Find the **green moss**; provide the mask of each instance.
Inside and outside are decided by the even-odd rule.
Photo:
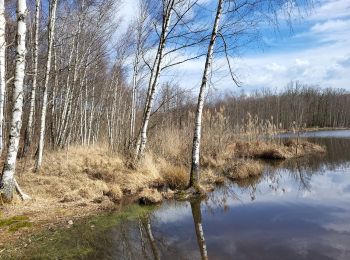
[[[31,227],[33,223],[29,222],[29,218],[26,216],[15,216],[10,218],[4,219],[0,219],[0,228],[4,227],[8,227],[8,230],[12,232],[14,232],[20,229],[21,228],[27,227]]]
[[[152,211],[156,207],[150,207],[135,205],[130,205],[120,212],[101,215],[91,217],[74,222],[73,226],[68,226],[52,231],[46,231],[40,234],[31,237],[31,242],[25,249],[17,250],[13,250],[17,254],[12,256],[13,258],[22,259],[22,258],[26,259],[26,256],[30,255],[32,259],[77,259],[88,258],[93,255],[100,245],[101,241],[105,240],[108,233],[115,227],[122,225],[126,221],[141,218]]]
[[[27,221],[23,221],[25,222],[21,222],[15,223],[9,227],[9,231],[14,232],[20,229],[20,228],[31,227],[32,227],[32,223]]]

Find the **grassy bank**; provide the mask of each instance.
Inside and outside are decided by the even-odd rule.
[[[173,161],[159,156],[148,154],[137,168],[130,167],[127,159],[111,153],[105,147],[71,147],[67,150],[47,152],[40,174],[32,172],[34,161],[27,159],[19,161],[17,169],[17,179],[23,190],[31,196],[31,200],[22,202],[17,196],[12,204],[5,204],[1,206],[0,229],[5,233],[1,236],[0,244],[10,238],[15,238],[18,232],[30,232],[35,229],[45,227],[53,223],[59,223],[116,208],[135,202],[142,204],[151,204],[158,203],[165,199],[173,199],[175,192],[186,188],[189,177],[189,164],[182,162],[186,160],[179,155]],[[201,163],[202,167],[201,186],[206,190],[212,190],[216,185],[224,183],[226,179],[237,181],[247,178],[261,175],[263,171],[263,163],[255,158],[274,159],[284,159],[302,156],[311,153],[320,153],[324,152],[323,148],[317,145],[303,142],[298,144],[291,142],[279,145],[272,143],[239,141],[226,146],[220,153],[204,154]]]

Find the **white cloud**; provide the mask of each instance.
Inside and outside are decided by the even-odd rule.
[[[238,58],[232,60],[232,64],[240,80],[243,84],[243,89],[247,91],[253,91],[258,88],[264,88],[268,87],[274,89],[283,87],[292,80],[298,80],[304,83],[324,87],[333,87],[342,88],[350,90],[350,75],[349,71],[350,59],[350,48],[346,46],[342,46],[338,44],[323,46],[317,48],[265,55],[260,53],[255,56]],[[188,62],[178,67],[177,68],[176,75],[181,75],[178,80],[180,85],[187,88],[198,86],[202,74],[204,61],[202,59]],[[218,58],[214,60],[214,76],[212,80],[215,84],[215,87],[222,90],[232,88],[233,84],[227,71],[227,67],[225,58]]]
[[[118,18],[121,17],[122,19],[120,26],[120,32],[125,32],[127,28],[131,21],[135,18],[138,13],[138,0],[122,0],[120,5],[119,8],[120,16],[119,14]]]
[[[323,0],[316,4],[316,5],[314,10],[310,16],[308,16],[308,19],[317,20],[326,20],[336,18],[340,18],[350,16],[350,1],[348,0]]]
[[[318,23],[311,27],[311,32],[317,33],[336,32],[347,30],[349,30],[350,24],[350,19],[348,20],[336,19],[334,20],[327,20],[326,22]]]

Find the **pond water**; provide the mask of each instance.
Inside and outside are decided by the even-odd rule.
[[[133,214],[122,217],[110,216],[104,219],[102,226],[99,220],[89,221],[66,232],[64,241],[61,234],[56,234],[60,241],[50,238],[53,242],[40,248],[33,243],[33,252],[27,252],[27,256],[35,252],[42,257],[47,256],[47,251],[51,250],[58,254],[63,250],[75,250],[67,256],[80,259],[283,259],[350,259],[350,130],[309,133],[302,136],[327,147],[327,154],[280,162],[267,163],[264,176],[237,183],[229,183],[210,194],[206,200],[193,202],[167,202],[156,208],[143,209],[143,214]],[[64,255],[56,255],[59,260]],[[114,220],[113,225],[108,222]]]

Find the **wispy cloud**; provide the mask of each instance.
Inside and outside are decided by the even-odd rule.
[[[325,20],[337,18],[349,17],[350,15],[350,1],[346,0],[320,0],[322,1],[318,1],[315,5],[315,9],[312,13],[308,18],[310,20]]]
[[[350,90],[350,75],[349,71],[350,65],[350,0],[320,0],[309,15],[299,22],[294,31],[294,36],[286,33],[280,38],[274,38],[273,47],[266,52],[258,51],[232,60],[232,64],[243,85],[243,89],[247,92],[266,87],[275,89],[283,88],[290,80],[299,80],[305,83],[322,87],[331,87],[344,88]],[[199,87],[204,62],[204,58],[187,62],[164,72],[161,81],[174,80],[181,86],[187,88]],[[225,58],[216,57],[214,64],[212,82],[217,89],[229,89],[234,85],[228,72]],[[122,15],[126,20],[135,15],[135,1],[125,1]],[[188,58],[191,53],[183,54],[184,58]],[[272,37],[268,32],[264,37]],[[202,0],[208,4],[209,0]]]

